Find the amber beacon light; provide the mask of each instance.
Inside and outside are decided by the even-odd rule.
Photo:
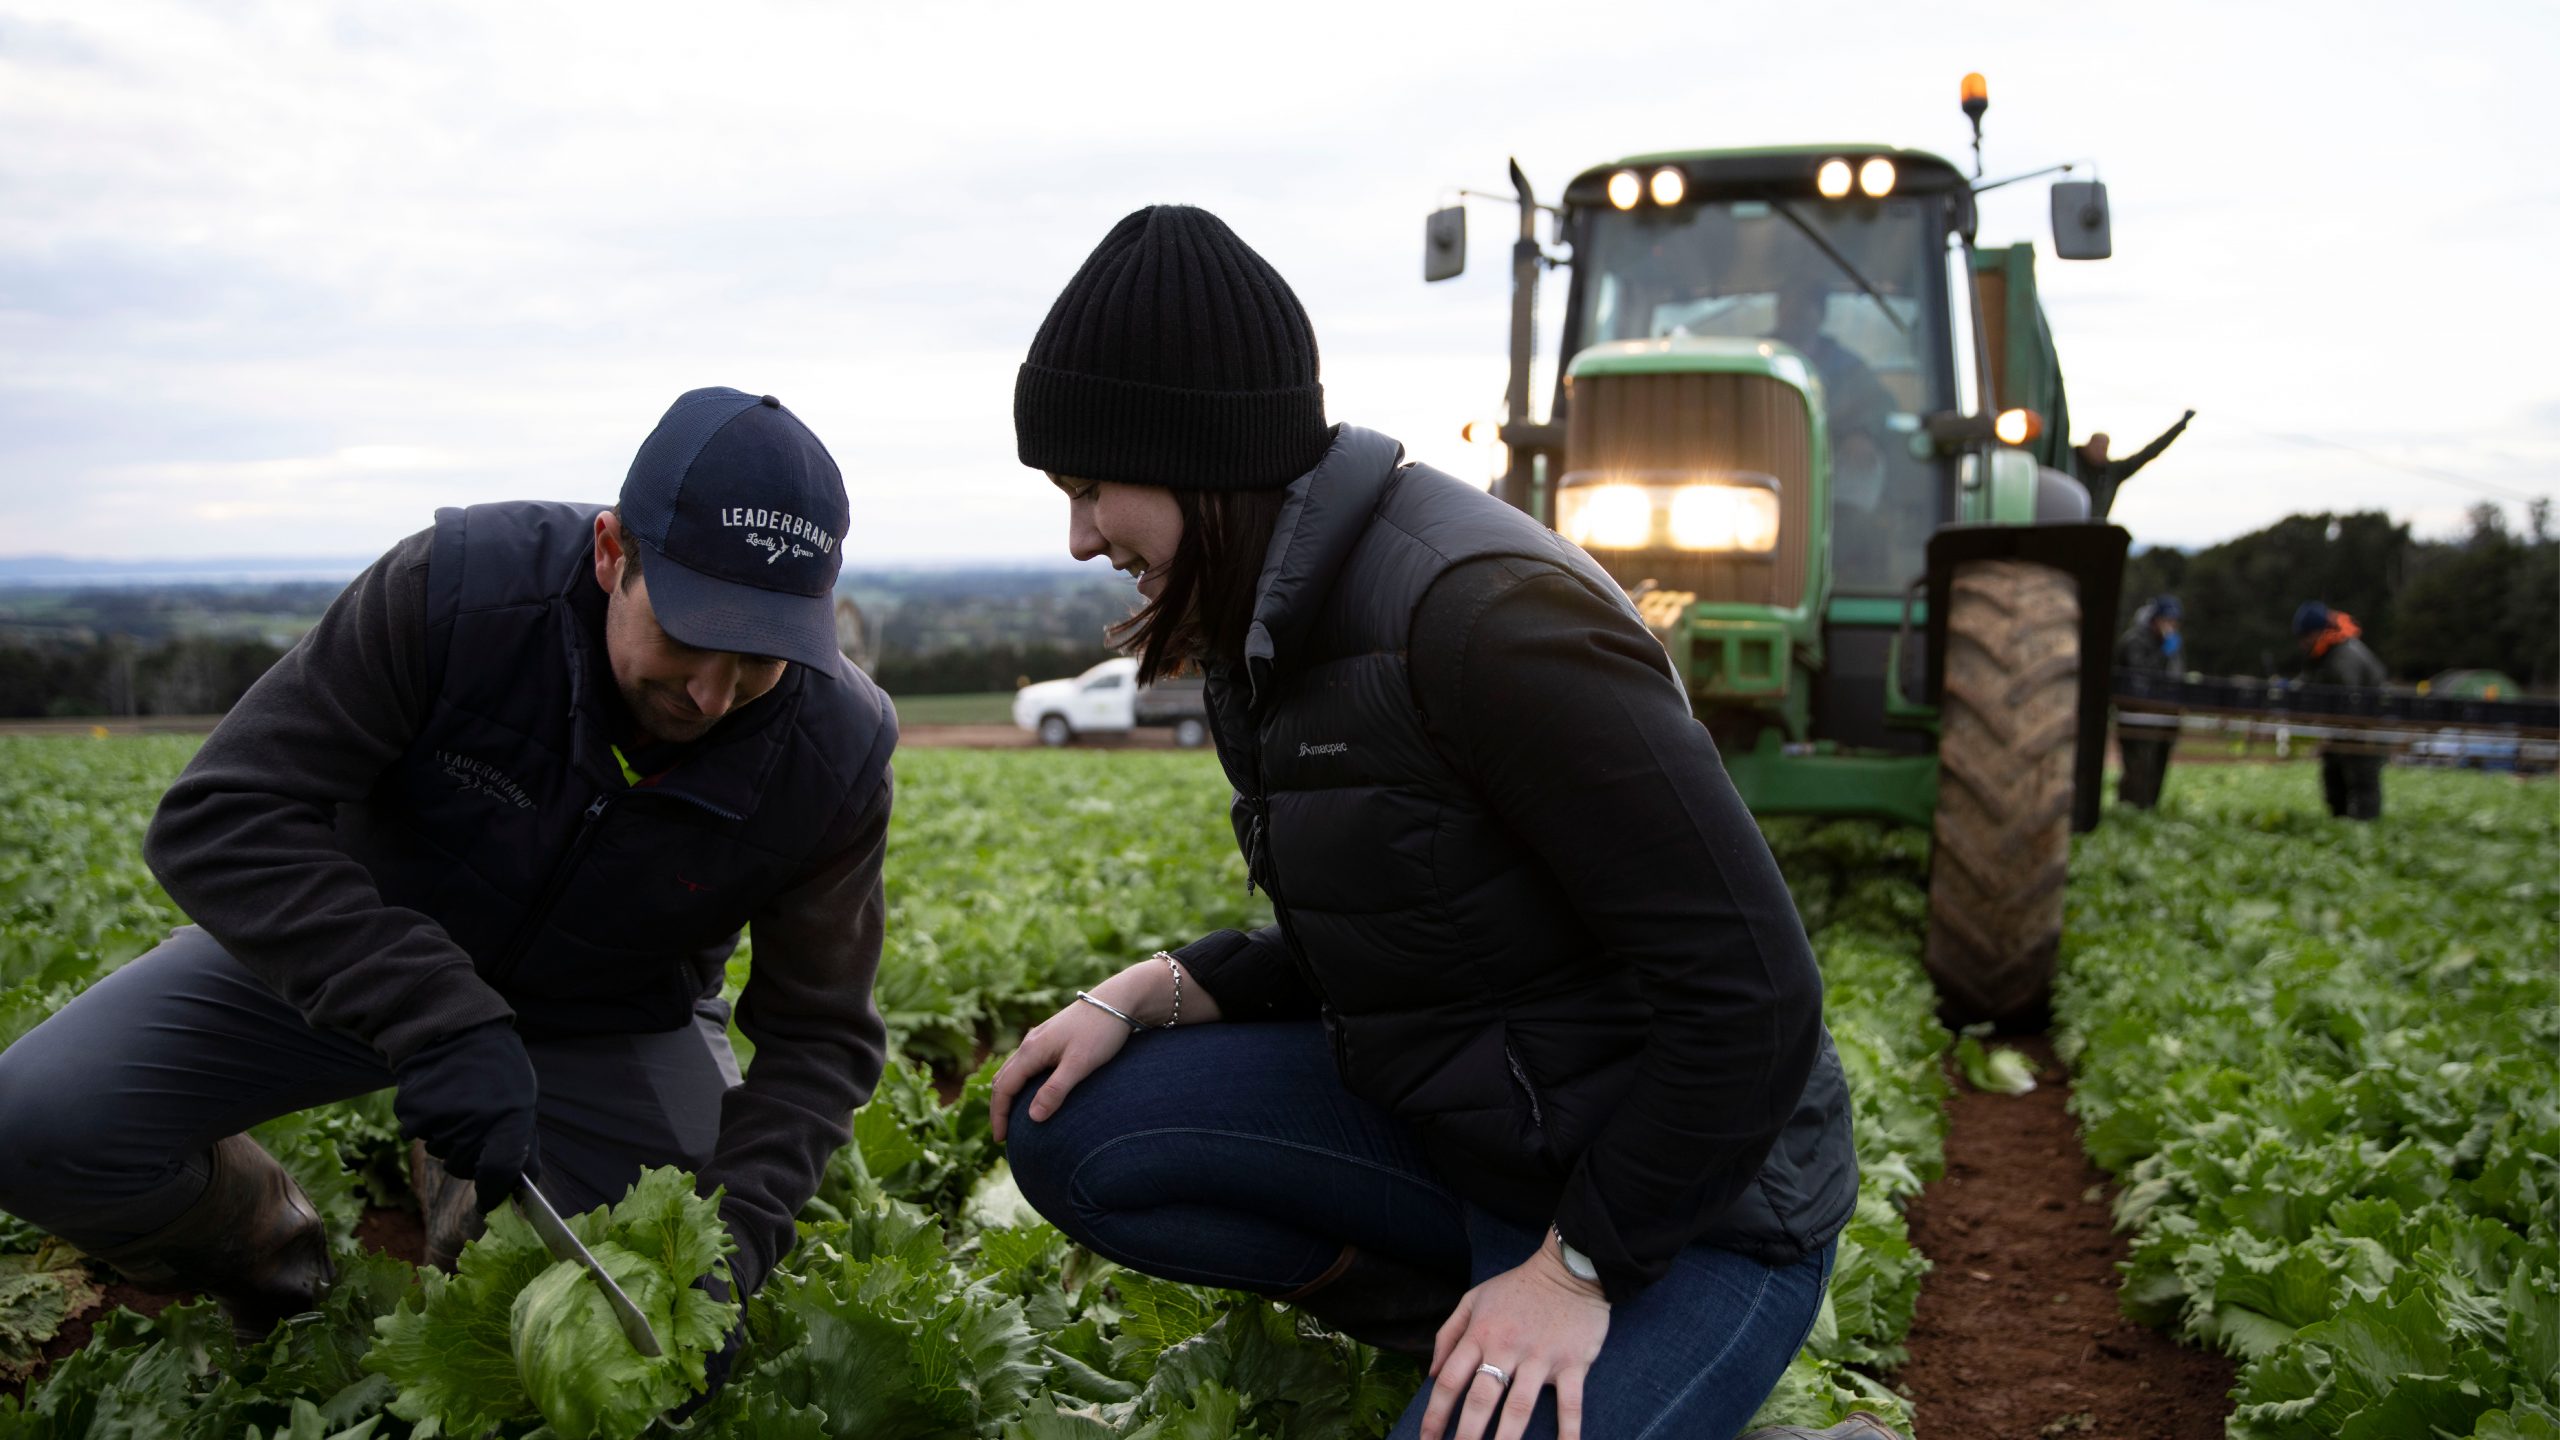
[[[1978,71],[1963,76],[1960,88],[1961,106],[1971,125],[1975,179],[1979,179],[1983,172],[1981,149],[1982,143],[1982,119],[1988,107],[1988,89],[1986,77]]]

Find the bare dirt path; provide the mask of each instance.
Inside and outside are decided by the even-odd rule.
[[[2069,1079],[2041,1037],[2017,1042],[2039,1065],[2039,1088],[2021,1097],[1976,1093],[1960,1083],[1951,1103],[1946,1175],[1917,1198],[1908,1212],[1913,1242],[1936,1263],[1924,1284],[1909,1345],[1912,1358],[1893,1381],[1917,1406],[1917,1429],[1931,1440],[2222,1440],[2235,1364],[2223,1356],[2189,1349],[2119,1313],[2117,1264],[2127,1251],[2110,1220],[2111,1183],[2085,1156],[2076,1124],[2065,1110]]]

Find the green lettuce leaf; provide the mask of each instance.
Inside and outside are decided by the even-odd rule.
[[[810,1235],[757,1297],[759,1355],[744,1382],[732,1382],[740,1407],[766,1403],[764,1397],[821,1413],[832,1437],[984,1434],[1017,1411],[1041,1383],[1037,1344],[1019,1300],[996,1292],[952,1265],[932,1220],[901,1202],[889,1201]]]
[[[1955,1053],[1960,1068],[1968,1084],[1978,1091],[2011,1095],[2024,1094],[2036,1088],[2035,1067],[2031,1059],[2019,1050],[2009,1047],[1985,1047],[1973,1035],[1965,1035],[1956,1040]]]
[[[393,1415],[416,1424],[434,1423],[453,1435],[477,1435],[536,1411],[519,1377],[513,1354],[511,1315],[515,1297],[554,1263],[534,1233],[510,1205],[489,1213],[486,1233],[465,1248],[451,1277],[435,1270],[422,1271],[420,1291],[397,1310],[376,1321],[377,1338],[364,1367],[390,1379],[399,1391],[388,1407]]]
[[[34,1254],[0,1254],[0,1382],[24,1380],[32,1371],[41,1355],[41,1347],[57,1333],[65,1320],[96,1304],[104,1293],[90,1278],[81,1256],[66,1247],[50,1246]]]
[[[610,1301],[583,1265],[560,1260],[520,1291],[511,1309],[512,1348],[520,1382],[551,1429],[564,1440],[626,1440],[691,1392],[667,1357],[642,1356],[623,1333]],[[671,1325],[671,1282],[664,1271],[615,1243],[600,1241],[589,1249],[661,1337],[662,1347]]]

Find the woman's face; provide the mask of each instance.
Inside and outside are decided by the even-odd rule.
[[[1069,550],[1079,562],[1101,556],[1136,580],[1140,595],[1152,603],[1162,593],[1165,567],[1170,564],[1184,531],[1182,514],[1171,490],[1161,487],[1079,479],[1051,474],[1050,479],[1069,499]]]

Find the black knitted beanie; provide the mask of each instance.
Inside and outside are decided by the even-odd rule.
[[[1317,466],[1332,437],[1324,419],[1316,343],[1305,311],[1280,275],[1215,216],[1195,207],[1165,205],[1139,210],[1115,225],[1055,301],[1018,373],[1015,406],[1018,452],[1023,464],[1055,475],[1196,490],[1249,490],[1281,487]]]

